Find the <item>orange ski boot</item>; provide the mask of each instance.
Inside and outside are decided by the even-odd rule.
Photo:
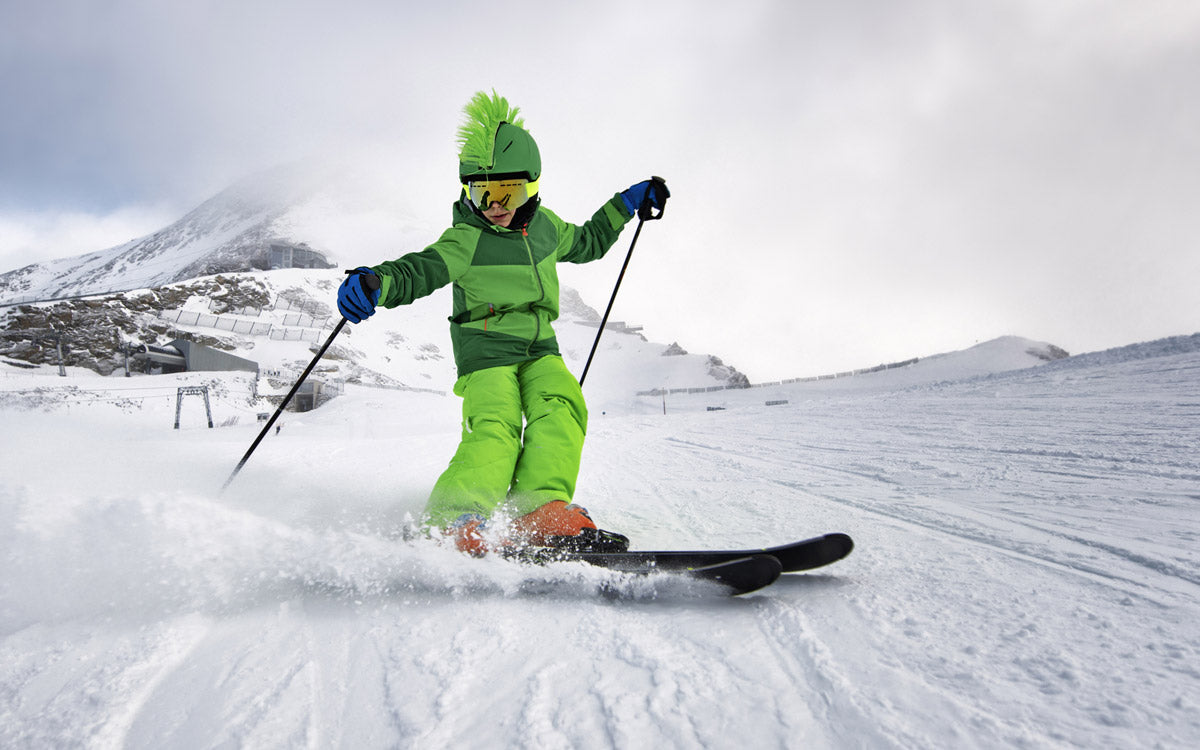
[[[525,547],[551,548],[574,551],[616,552],[628,550],[629,540],[624,535],[598,529],[585,508],[556,499],[541,506],[533,511],[518,518],[512,524],[512,534]]]

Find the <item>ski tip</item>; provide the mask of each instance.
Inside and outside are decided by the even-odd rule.
[[[778,557],[785,572],[802,572],[822,567],[841,560],[850,554],[854,547],[854,542],[846,533],[830,533],[789,544],[766,549],[761,552]]]
[[[837,559],[843,558],[849,555],[854,549],[854,541],[850,536],[844,533],[836,532],[825,535],[824,538],[839,550],[841,554]]]

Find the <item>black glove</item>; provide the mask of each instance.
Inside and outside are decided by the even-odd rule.
[[[663,178],[655,176],[649,180],[645,180],[632,186],[620,194],[631,215],[635,215],[644,220],[657,219],[661,216],[670,193]],[[654,214],[655,209],[658,213]]]

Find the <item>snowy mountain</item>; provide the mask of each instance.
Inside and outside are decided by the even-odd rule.
[[[268,268],[271,242],[300,243],[291,237],[294,216],[303,213],[305,205],[318,196],[334,175],[332,171],[290,167],[280,168],[245,179],[213,197],[171,225],[155,233],[112,248],[75,257],[34,264],[0,275],[0,303],[103,294],[153,287],[219,273]],[[321,257],[320,248],[312,248],[314,256]],[[322,267],[331,267],[327,260]]]

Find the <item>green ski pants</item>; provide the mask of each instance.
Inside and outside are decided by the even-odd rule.
[[[502,503],[516,517],[557,499],[570,502],[574,494],[587,424],[587,410],[579,384],[559,355],[549,355],[530,362],[484,369],[460,377],[453,389],[463,400],[463,425],[461,442],[449,465],[434,486],[426,508],[427,523],[435,527],[444,527],[464,513],[478,513],[488,518]]]

